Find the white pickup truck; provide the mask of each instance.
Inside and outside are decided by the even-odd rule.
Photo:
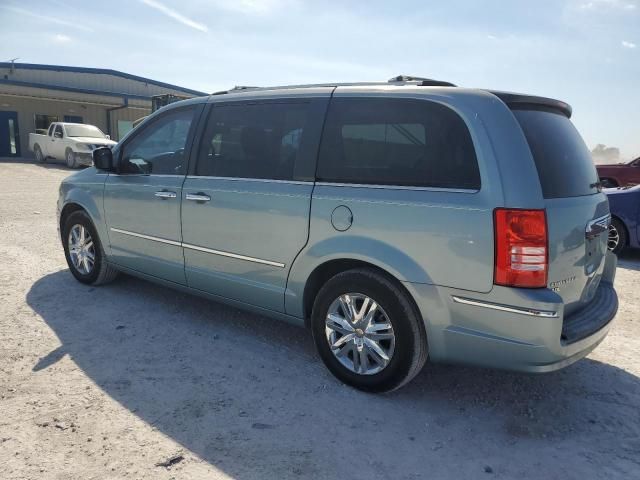
[[[113,141],[99,129],[92,125],[73,123],[54,122],[49,127],[47,134],[29,133],[29,148],[34,154],[38,162],[45,162],[48,158],[63,159],[69,168],[76,168],[82,165],[92,165],[92,153],[94,149],[105,146],[111,147],[118,142]]]

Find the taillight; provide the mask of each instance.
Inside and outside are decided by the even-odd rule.
[[[548,263],[548,242],[545,210],[531,210],[503,209],[499,208],[494,211],[495,241],[495,260],[494,283],[502,286],[536,288],[545,287],[547,283]]]

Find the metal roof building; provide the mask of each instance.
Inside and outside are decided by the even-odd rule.
[[[117,140],[132,128],[132,121],[151,113],[151,99],[152,95],[171,94],[186,97],[201,96],[205,93],[109,69],[0,62],[0,157],[28,156],[28,133],[47,128],[52,121],[63,121],[93,124]]]

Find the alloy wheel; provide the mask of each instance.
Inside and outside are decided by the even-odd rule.
[[[393,356],[395,347],[395,336],[393,326],[388,316],[382,307],[373,299],[364,294],[356,293],[348,293],[342,295],[333,301],[329,308],[325,323],[325,329],[326,337],[332,353],[341,364],[352,372],[362,375],[372,375],[378,373],[387,367]]]
[[[78,272],[84,275],[90,274],[94,267],[95,261],[95,246],[92,238],[87,228],[80,224],[76,224],[69,230],[68,243],[69,255],[74,266]]]
[[[613,251],[618,247],[620,240],[620,235],[618,231],[612,223],[609,227],[608,236],[608,241],[607,245],[609,250]]]

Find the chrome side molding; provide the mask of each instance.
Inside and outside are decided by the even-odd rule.
[[[144,239],[176,246],[181,246],[181,242],[165,239],[157,237],[151,236],[129,231],[111,227],[110,230],[114,232],[119,233],[126,235]]]
[[[237,259],[281,268],[285,267],[284,263],[247,256],[229,252],[221,251],[186,243],[138,233],[111,227],[110,230],[114,232],[126,235],[175,246],[183,247],[188,249],[225,257]]]
[[[267,260],[241,255],[229,252],[221,251],[184,243],[181,245],[185,248],[215,255],[238,259],[256,263],[268,265],[281,268],[285,268],[285,264],[283,263]]]
[[[558,313],[554,311],[549,311],[516,307],[475,300],[456,296],[452,296],[454,303],[456,303],[501,311],[537,317],[550,318],[558,318]]]

